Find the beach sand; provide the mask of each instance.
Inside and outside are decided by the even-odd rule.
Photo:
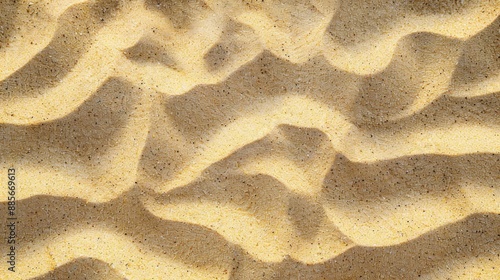
[[[0,217],[2,224],[0,279],[444,279],[500,279],[500,0],[299,1],[163,0],[126,1],[114,0],[59,0],[49,1],[1,0],[0,5]]]

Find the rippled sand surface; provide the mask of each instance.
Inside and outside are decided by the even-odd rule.
[[[500,279],[500,0],[299,1],[165,0],[124,1],[116,0],[61,0],[47,1],[1,0],[0,7],[0,168],[1,172],[0,219],[7,221],[8,168],[15,168],[17,185],[16,272],[7,271],[8,233],[4,225],[0,279],[412,279]]]

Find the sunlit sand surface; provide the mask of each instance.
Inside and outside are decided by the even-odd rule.
[[[7,169],[16,168],[17,191],[16,272],[10,272],[2,258],[0,279],[427,279],[500,279],[500,0],[391,1],[325,0],[298,1],[156,0],[132,1],[108,0],[83,1],[4,1],[0,2],[0,162],[2,186],[7,186]],[[0,197],[0,218],[7,221],[7,187]],[[0,247],[2,257],[9,249],[5,240]]]

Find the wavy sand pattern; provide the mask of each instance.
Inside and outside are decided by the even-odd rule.
[[[325,0],[296,1],[163,0],[23,1],[0,1],[0,162],[2,186],[7,185],[7,169],[17,168],[18,239],[16,273],[8,272],[3,260],[0,279],[468,279],[499,279],[500,267],[500,0],[391,1]],[[7,198],[0,196],[0,217],[6,221]],[[8,249],[3,241],[0,252],[5,257]]]

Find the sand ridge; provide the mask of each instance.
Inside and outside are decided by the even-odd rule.
[[[498,213],[479,212],[437,228],[408,241],[388,246],[356,246],[349,249],[335,257],[318,262],[311,266],[288,257],[279,262],[267,262],[259,260],[249,255],[245,249],[229,241],[222,235],[202,225],[178,222],[158,218],[152,215],[135,198],[140,190],[135,188],[116,199],[102,204],[88,203],[80,199],[45,196],[37,196],[22,201],[20,205],[24,210],[22,218],[35,228],[25,235],[25,242],[20,253],[30,256],[21,266],[26,278],[55,269],[55,274],[74,258],[76,262],[81,257],[103,259],[114,269],[131,277],[144,275],[137,270],[147,269],[148,264],[140,260],[145,259],[150,263],[155,264],[156,269],[151,275],[170,275],[195,279],[212,272],[212,277],[232,277],[238,279],[248,279],[250,274],[260,278],[269,273],[268,278],[285,275],[306,276],[320,279],[329,273],[341,272],[345,275],[384,275],[377,264],[365,265],[370,258],[377,260],[379,265],[386,261],[391,264],[389,271],[393,277],[409,277],[416,278],[419,273],[428,273],[435,276],[448,272],[440,265],[459,260],[466,261],[479,256],[489,260],[476,269],[494,267],[498,259],[494,252],[498,249],[496,239],[498,223]],[[413,271],[402,270],[413,257],[416,249],[421,260],[414,260],[417,269]],[[109,254],[113,247],[120,248],[120,254]],[[351,271],[352,265],[359,268]],[[67,242],[75,245],[67,247]],[[41,262],[39,256],[45,256]],[[144,231],[145,226],[150,230]]]
[[[495,279],[500,269],[500,157],[500,1],[355,1],[224,1],[131,0],[43,1],[4,1],[0,2],[0,168],[5,171],[14,165],[18,169],[19,262],[15,276],[0,273],[0,279],[64,279],[74,274],[83,279],[321,279],[381,278],[400,279]],[[8,211],[4,195],[0,200],[0,218]]]

